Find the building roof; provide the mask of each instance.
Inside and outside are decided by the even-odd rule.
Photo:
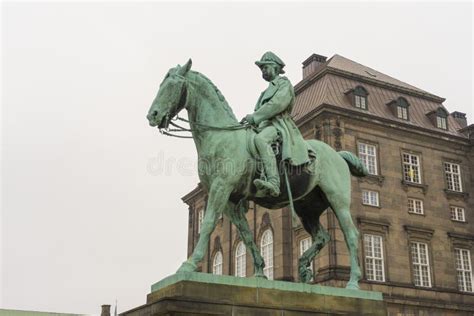
[[[312,111],[323,104],[335,106],[352,110],[401,123],[449,134],[464,137],[458,130],[462,127],[452,116],[448,116],[448,130],[442,130],[434,126],[426,114],[443,106],[442,103],[445,99],[391,77],[373,69],[360,64],[339,55],[335,55],[315,69],[313,74],[309,75],[295,86],[296,100],[293,110],[293,116],[296,121],[306,116]],[[346,93],[360,84],[368,91],[368,110],[361,110],[354,107]],[[409,102],[409,121],[398,119],[392,112],[387,104],[399,97],[403,97]]]

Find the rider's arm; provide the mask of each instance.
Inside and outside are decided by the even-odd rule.
[[[282,80],[279,84],[280,86],[276,93],[275,93],[271,99],[252,115],[256,125],[263,121],[270,119],[282,112],[290,105],[292,101],[293,95],[291,83],[287,80]]]

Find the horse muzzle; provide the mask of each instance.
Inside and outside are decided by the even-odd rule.
[[[150,112],[147,116],[148,121],[150,126],[154,127],[159,126],[157,127],[162,128],[165,123],[167,115],[164,114],[160,115],[159,114],[157,110]]]

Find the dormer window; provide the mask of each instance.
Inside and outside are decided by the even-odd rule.
[[[409,120],[409,113],[408,111],[409,105],[408,101],[404,98],[403,97],[399,97],[399,98],[388,103],[393,113],[393,114],[397,116],[397,118],[405,120]]]
[[[361,86],[357,86],[357,87],[345,93],[352,99],[353,106],[360,109],[367,110],[368,105],[367,98],[368,94],[367,90],[363,87]]]
[[[437,127],[443,129],[447,130],[447,113],[441,109],[442,110],[438,110],[437,117]]]
[[[449,114],[443,107],[440,107],[434,111],[427,113],[427,115],[430,119],[432,122],[437,128],[447,130],[448,128],[447,118]]]

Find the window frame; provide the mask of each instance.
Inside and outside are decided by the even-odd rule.
[[[448,130],[448,118],[449,114],[444,108],[440,107],[436,110],[435,122],[435,126],[439,129],[446,130]],[[440,123],[441,121],[441,125]]]
[[[397,118],[407,121],[411,120],[410,119],[409,112],[409,107],[410,105],[407,100],[403,97],[399,97],[396,102],[396,108]],[[400,112],[402,112],[401,115],[400,117]]]
[[[380,208],[380,196],[378,191],[367,189],[362,189],[362,204],[366,206],[376,207]],[[370,193],[375,193],[377,205],[371,204],[370,205],[371,199],[372,201]],[[364,194],[367,193],[368,195],[368,199],[367,204],[364,200]]]
[[[367,90],[363,86],[359,85],[353,89],[349,91],[351,93],[352,97],[352,106],[356,108],[361,110],[368,111],[368,96],[369,94]]]
[[[474,288],[473,283],[474,281],[472,273],[472,263],[470,249],[463,248],[459,247],[455,247],[455,253],[454,260],[455,258],[456,275],[458,283],[458,287],[459,291],[469,293],[474,293]],[[463,269],[465,267],[462,267],[460,270],[458,264],[460,262],[462,266],[464,266],[465,262],[462,258],[458,261],[458,249],[461,254],[461,258],[462,257],[462,253],[463,251],[467,252],[467,256],[469,268],[469,270]],[[470,289],[469,291],[467,288],[466,283],[467,283],[464,272],[468,272],[470,274],[469,278],[470,285],[469,283]],[[461,281],[459,278],[459,275],[460,271],[463,276]],[[462,286],[459,284],[463,282]]]
[[[273,280],[274,276],[274,236],[273,231],[271,228],[267,228],[262,234],[260,238],[260,251],[265,263],[265,266],[263,270],[264,274],[269,280]],[[271,242],[264,244],[265,238],[268,234],[271,238]],[[266,249],[269,249],[270,254],[266,254]],[[271,259],[269,260],[266,259]]]
[[[384,237],[378,234],[373,233],[369,232],[363,234],[363,246],[364,256],[363,260],[364,264],[364,271],[365,279],[369,281],[375,282],[382,283],[386,282],[385,263],[384,250]],[[366,240],[366,236],[370,236],[372,240],[371,244],[372,244],[371,250],[372,254],[375,253],[374,239],[377,238],[379,239],[380,249],[380,257],[375,257],[374,255],[370,256],[368,254]],[[377,276],[376,267],[375,261],[380,261],[382,280],[377,280]],[[368,259],[372,261],[373,271],[373,275],[374,279],[369,279],[368,268]]]
[[[246,277],[246,258],[247,252],[246,247],[243,241],[239,241],[235,249],[234,256],[234,276],[239,277]],[[239,274],[239,264],[243,265],[240,269],[241,274],[240,272]],[[243,253],[239,253],[239,250],[243,248]]]
[[[409,248],[411,265],[412,273],[412,279],[414,286],[424,288],[432,288],[434,283],[433,281],[432,272],[433,270],[431,262],[432,262],[430,254],[430,246],[428,242],[416,240],[409,240]],[[425,285],[423,280],[422,273],[422,267],[427,267],[428,285]],[[425,252],[425,257],[426,263],[420,262],[421,256],[420,245],[424,245],[426,247]],[[417,249],[418,253],[417,260],[419,262],[414,263],[413,245],[417,245]],[[419,272],[419,276],[420,284],[417,284],[415,275],[417,268],[418,265],[420,268]]]
[[[223,275],[223,255],[221,250],[217,250],[219,251],[216,251],[213,257],[212,272],[213,275]],[[220,262],[216,262],[218,258],[220,258]],[[217,270],[218,269],[220,270]],[[220,273],[217,273],[218,272]]]
[[[416,184],[420,185],[423,184],[422,175],[422,161],[421,156],[420,154],[404,150],[403,149],[401,153],[402,175],[403,181],[410,184]],[[407,178],[407,174],[405,169],[405,165],[409,165],[410,167],[410,171],[411,171],[415,170],[411,167],[414,166],[418,166],[417,170],[418,170],[417,174],[419,182],[414,181],[415,177],[416,176],[410,176],[408,180]],[[417,157],[417,160],[418,164],[416,165],[412,163],[412,157]],[[405,162],[405,155],[409,155],[409,162]]]
[[[446,188],[448,191],[457,192],[463,192],[462,177],[461,168],[461,164],[453,162],[448,161],[444,161],[443,164],[443,169],[445,181]],[[456,190],[455,180],[455,176],[457,176],[458,185],[460,190]],[[458,172],[458,173],[453,172],[453,166],[457,166]],[[448,165],[449,167],[449,171],[445,169]],[[450,180],[451,182],[451,189],[450,186]]]
[[[363,141],[364,140],[360,140],[358,141],[357,142],[357,148],[358,156],[359,158],[366,167],[369,172],[369,175],[374,176],[379,176],[380,174],[379,167],[378,150],[378,146],[369,142]],[[369,166],[368,168],[369,162],[369,157],[373,157],[374,159],[374,165],[375,173],[371,173]],[[369,146],[374,148],[373,149],[373,155],[369,154]],[[361,146],[364,147],[365,145],[365,152],[361,152]],[[367,161],[367,164],[364,162]]]
[[[407,205],[408,213],[411,214],[421,215],[425,215],[424,206],[424,201],[421,199],[416,198],[412,197],[408,197],[407,200]],[[420,202],[420,207],[421,211],[419,212],[416,211],[417,207],[416,206],[416,202]],[[410,201],[413,201],[413,211],[410,210]]]
[[[366,234],[371,235],[376,235],[382,237],[382,246],[383,258],[389,258],[388,253],[390,253],[390,245],[387,240],[388,240],[388,235],[391,224],[384,220],[377,220],[363,216],[357,216],[357,221],[359,230],[362,236]],[[361,256],[359,261],[362,265],[361,268],[364,274],[366,270],[365,263],[365,251],[364,238],[360,238],[359,241],[360,256]],[[385,282],[390,282],[390,266],[388,260],[384,260],[383,265]],[[364,276],[366,282],[371,283],[375,283],[379,284],[382,282],[373,281],[369,280]]]
[[[465,209],[466,208],[454,205],[450,205],[450,217],[451,221],[460,222],[466,223],[464,222],[466,222]],[[459,212],[457,211],[462,211],[460,212],[462,215],[462,219],[463,220],[459,219]],[[453,214],[455,214],[454,218],[453,219]],[[453,211],[454,208],[454,213]]]

